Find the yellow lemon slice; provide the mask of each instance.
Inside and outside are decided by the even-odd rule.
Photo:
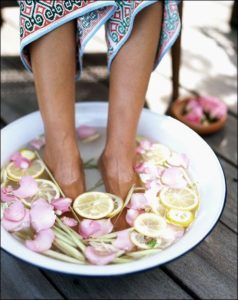
[[[134,227],[136,230],[137,231],[143,235],[150,237],[156,238],[160,236],[161,232],[165,229],[166,225],[166,221],[163,218],[156,214],[152,213],[143,213],[136,218],[134,223]]]
[[[73,205],[73,207],[76,213],[82,217],[90,219],[100,219],[105,217],[112,213],[112,212],[114,208],[114,203],[111,197],[105,193],[99,192],[88,192],[83,194],[82,194],[75,199]]]
[[[40,198],[47,200],[49,202],[50,202],[54,199],[56,199],[60,197],[60,193],[57,187],[54,183],[49,180],[41,179],[36,179],[37,184],[38,186],[38,190],[37,194],[30,198],[30,202],[32,202]]]
[[[44,167],[43,163],[39,160],[33,160],[29,168],[25,169],[17,168],[13,162],[9,163],[6,170],[7,170],[7,174],[9,178],[10,179],[14,181],[18,181],[24,176],[31,176],[34,178],[38,178],[44,171]]]
[[[159,143],[155,143],[157,144],[153,144],[152,148],[144,154],[143,153],[144,158],[151,161],[157,165],[161,165],[162,164],[170,157],[171,153],[170,149],[164,145],[163,145]]]
[[[164,188],[160,191],[159,197],[161,201],[161,202],[166,208],[173,209],[188,210],[192,210],[198,207],[199,201],[199,199],[196,193],[196,192],[191,189],[187,188],[182,189]]]
[[[134,230],[130,234],[130,239],[133,244],[137,247],[141,249],[150,249],[155,248],[159,246],[159,244],[156,238],[150,238],[143,235]]]
[[[166,217],[168,221],[168,222],[173,224],[183,226],[181,227],[186,227],[190,225],[193,221],[194,220],[194,216],[192,212],[187,210],[185,210],[171,209],[167,212]]]
[[[8,180],[6,168],[2,168],[1,171],[1,187],[7,186],[6,185]]]
[[[35,153],[32,151],[28,149],[22,149],[20,152],[23,157],[31,161],[35,159],[36,157]]]
[[[121,210],[123,206],[123,202],[124,203],[122,199],[121,198],[116,196],[112,194],[107,193],[107,195],[108,195],[112,198],[114,205],[113,211],[107,216],[110,218],[111,218],[118,214]]]

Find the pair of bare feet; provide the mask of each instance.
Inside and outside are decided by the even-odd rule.
[[[68,146],[65,150],[61,144],[58,148],[56,144],[54,147],[46,146],[44,153],[44,159],[48,167],[49,167],[66,196],[74,199],[75,198],[82,193],[86,192],[85,179],[82,160],[77,146]],[[106,191],[119,196],[124,199],[128,192],[131,186],[135,181],[135,174],[133,168],[134,163],[135,151],[132,150],[130,154],[127,150],[124,155],[120,150],[115,152],[105,149],[99,160],[99,166],[106,189]]]
[[[85,177],[83,167],[83,163],[76,142],[72,139],[59,144],[50,142],[46,143],[46,147],[44,153],[44,160],[62,189],[66,196],[73,199],[82,193],[86,192]],[[133,168],[135,156],[135,148],[129,149],[123,149],[111,150],[106,147],[101,156],[99,162],[99,166],[106,189],[106,191],[119,196],[124,200],[133,183],[135,183],[136,179],[135,173]],[[122,216],[118,222],[117,229],[122,229],[127,227],[124,216]]]

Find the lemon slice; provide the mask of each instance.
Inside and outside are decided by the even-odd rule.
[[[114,205],[113,211],[107,216],[110,218],[111,218],[118,214],[121,210],[123,206],[123,202],[124,203],[122,199],[121,198],[116,196],[112,194],[107,193],[107,195],[108,195],[112,198]]]
[[[143,235],[150,237],[156,238],[160,236],[161,232],[165,229],[166,225],[166,221],[161,217],[160,216],[153,213],[144,213],[140,215],[135,219],[134,226],[136,230],[137,231]]]
[[[182,189],[164,188],[160,192],[159,196],[162,204],[167,208],[171,209],[192,210],[198,207],[199,201],[199,199],[196,193],[196,192],[191,189],[187,188]]]
[[[149,238],[145,236],[140,233],[139,233],[134,230],[130,234],[130,239],[132,243],[136,246],[141,249],[150,249],[158,247],[159,245],[156,238]]]
[[[6,170],[7,170],[7,174],[9,178],[10,179],[14,181],[18,181],[24,176],[31,176],[34,178],[38,178],[44,171],[44,167],[43,163],[39,160],[33,160],[29,168],[25,169],[22,169],[15,166],[14,162],[9,163]]]
[[[144,158],[151,161],[157,165],[161,165],[162,164],[170,157],[171,153],[170,149],[164,145],[163,145],[159,143],[155,143],[157,144],[153,144],[152,148],[144,154],[143,153]]]
[[[73,205],[73,207],[76,213],[82,217],[90,219],[100,219],[107,216],[112,213],[112,212],[114,208],[114,203],[111,197],[108,195],[104,193],[100,192],[89,192],[82,194],[75,199]]]
[[[22,149],[20,152],[23,157],[31,161],[35,159],[36,157],[35,153],[32,151],[28,149]]]
[[[56,185],[52,182],[48,180],[42,179],[36,179],[38,190],[37,194],[30,198],[31,199],[27,199],[29,202],[33,202],[38,199],[41,198],[46,200],[49,202],[50,202],[54,199],[56,199],[60,197],[60,193]]]
[[[170,209],[167,213],[166,216],[167,220],[171,223],[177,225],[181,225],[179,226],[185,227],[189,226],[193,221],[194,220],[194,216],[192,212],[187,210]]]
[[[2,168],[1,171],[1,187],[2,187],[6,186],[7,182],[8,179],[7,174],[6,168]]]

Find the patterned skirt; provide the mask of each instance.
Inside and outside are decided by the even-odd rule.
[[[30,58],[28,46],[31,43],[69,21],[76,19],[77,25],[76,37],[78,49],[77,62],[79,74],[82,69],[82,60],[85,46],[101,26],[105,25],[108,61],[108,70],[110,71],[111,62],[131,34],[135,17],[141,10],[157,2],[159,0],[133,0],[121,1],[77,0],[23,0],[19,0],[20,10],[20,37],[21,41],[20,54],[23,63],[28,70],[31,70]],[[178,1],[164,0],[163,9],[163,19],[161,33],[154,68],[158,65],[164,55],[174,43],[180,31],[180,21],[178,11]]]

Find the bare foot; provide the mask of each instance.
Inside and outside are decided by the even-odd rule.
[[[53,174],[56,180],[63,191],[67,197],[74,199],[86,190],[85,185],[85,180],[83,167],[83,163],[80,157],[79,151],[75,145],[71,145],[69,142],[65,148],[63,145],[50,145],[46,143],[46,147],[44,151],[44,160],[47,165]]]
[[[104,151],[99,161],[99,165],[104,183],[106,188],[107,192],[114,194],[121,197],[124,201],[128,193],[128,192],[133,184],[136,183],[136,175],[133,168],[134,164],[134,157],[132,158],[128,155],[121,155],[118,152],[114,154]],[[118,219],[116,215],[112,220],[113,224],[116,220],[116,223],[114,229],[117,230],[122,230],[129,227],[125,220],[125,212],[124,210]]]

